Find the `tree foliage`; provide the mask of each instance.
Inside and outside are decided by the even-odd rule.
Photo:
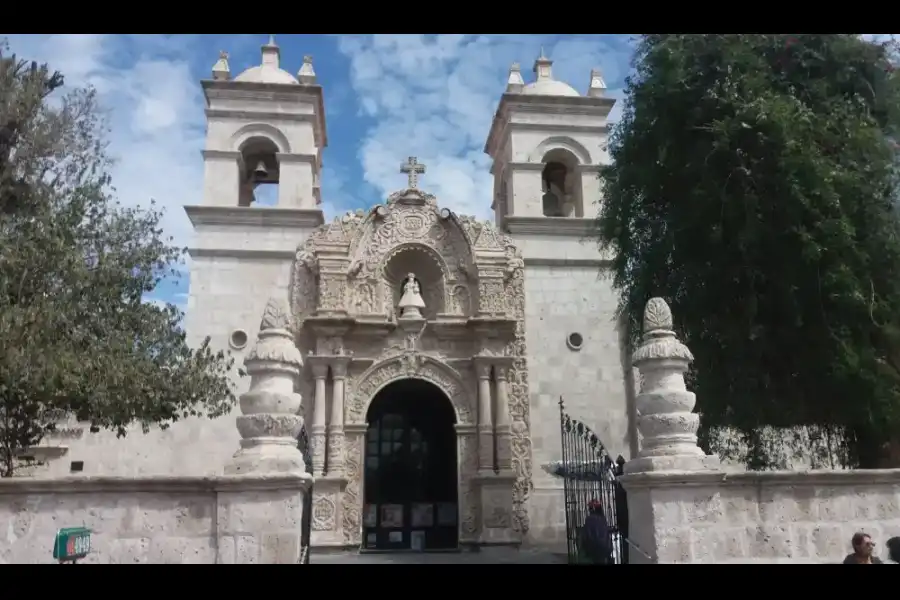
[[[671,302],[679,330],[696,357],[691,374],[705,428],[730,425],[745,433],[751,444],[762,427],[822,426],[839,428],[849,441],[851,461],[860,467],[877,465],[882,447],[900,427],[900,231],[896,203],[898,190],[896,144],[900,90],[892,64],[893,44],[866,41],[853,34],[651,34],[638,39],[634,75],[627,81],[624,115],[610,139],[611,165],[601,172],[606,196],[597,222],[601,244],[615,248],[614,280],[633,332],[639,332],[644,302],[658,294]],[[765,457],[756,457],[752,466],[765,466]]]
[[[62,94],[63,77],[46,66],[22,61],[9,54],[5,44],[0,46],[0,340],[0,475],[10,476],[23,449],[37,444],[56,422],[69,416],[124,435],[131,424],[165,426],[192,415],[215,417],[228,412],[235,401],[229,376],[234,361],[222,352],[212,352],[208,339],[197,349],[189,348],[179,324],[182,316],[173,305],[162,307],[142,301],[182,258],[183,250],[173,247],[160,228],[161,212],[122,207],[112,199],[105,139],[106,121],[92,89],[75,89]]]

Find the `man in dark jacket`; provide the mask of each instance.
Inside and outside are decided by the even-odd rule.
[[[593,500],[588,505],[589,513],[581,530],[580,549],[583,557],[591,564],[613,564],[612,556],[611,537],[607,521],[602,509],[601,503],[597,500]]]

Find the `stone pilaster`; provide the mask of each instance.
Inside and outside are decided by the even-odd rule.
[[[478,422],[477,426],[478,438],[478,472],[482,474],[492,473],[495,469],[494,454],[494,432],[492,414],[493,409],[491,395],[491,384],[492,362],[486,357],[475,357],[474,364],[478,381]]]
[[[312,425],[310,429],[310,445],[312,456],[313,474],[318,477],[325,474],[327,405],[326,400],[326,387],[328,371],[328,365],[325,357],[317,356],[309,356],[308,360],[315,384],[315,392],[312,419]]]
[[[633,355],[633,364],[641,373],[641,388],[636,400],[636,407],[639,414],[638,427],[642,437],[642,447],[637,458],[624,465],[627,473],[674,470],[691,471],[715,469],[719,467],[718,457],[708,456],[698,447],[696,433],[699,426],[699,415],[692,412],[696,402],[695,394],[686,389],[684,374],[693,358],[688,348],[677,339],[673,330],[672,312],[666,302],[660,298],[652,298],[645,307],[642,342]]]
[[[285,303],[270,298],[265,310],[256,344],[246,357],[244,365],[251,378],[250,390],[240,397],[241,416],[237,417],[236,424],[241,437],[240,448],[225,469],[226,474],[290,473],[311,479],[306,472],[304,458],[297,446],[297,437],[303,425],[303,418],[300,413],[303,398],[293,391],[302,366],[302,356],[293,341],[293,335],[289,330],[289,315]]]
[[[341,477],[344,472],[344,412],[345,394],[347,373],[350,360],[349,356],[330,357],[330,363],[333,382],[331,412],[331,416],[328,428],[328,449],[327,472],[330,476]]]

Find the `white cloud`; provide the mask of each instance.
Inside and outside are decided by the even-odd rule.
[[[488,156],[483,153],[483,148],[499,98],[504,89],[509,64],[517,61],[527,68],[540,51],[541,39],[534,36],[402,35],[340,36],[339,49],[351,60],[351,82],[357,94],[361,112],[376,121],[360,141],[359,154],[365,180],[374,186],[383,197],[404,185],[397,168],[406,156],[414,155],[427,165],[424,187],[437,195],[441,203],[463,213],[488,217],[492,187]],[[627,68],[628,50],[599,36],[568,37],[546,46],[547,53],[554,59],[554,76],[582,90],[587,87],[591,68],[601,67],[607,81],[621,81]]]

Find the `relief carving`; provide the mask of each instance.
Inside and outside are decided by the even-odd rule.
[[[316,531],[330,531],[335,529],[336,523],[336,507],[333,495],[322,495],[315,497],[313,502],[312,511],[311,528]]]
[[[364,425],[366,410],[376,392],[392,381],[413,376],[435,383],[452,401],[460,424],[474,424],[473,411],[475,379],[468,369],[463,377],[445,361],[449,358],[468,358],[479,349],[471,337],[438,340],[428,328],[411,338],[399,330],[389,334],[387,328],[379,337],[315,338],[302,324],[309,316],[382,315],[391,323],[397,323],[396,303],[401,293],[386,281],[384,267],[390,257],[411,248],[440,267],[439,285],[423,284],[421,292],[426,305],[437,312],[460,316],[507,317],[516,320],[514,336],[490,351],[513,358],[508,376],[510,423],[510,450],[515,477],[510,515],[486,514],[487,522],[509,519],[513,528],[523,534],[529,529],[526,505],[532,491],[532,460],[524,320],[524,262],[510,239],[489,223],[462,215],[441,213],[434,197],[415,188],[392,194],[385,204],[366,212],[356,211],[319,228],[298,249],[291,274],[290,315],[300,348],[328,355],[349,354],[347,347],[353,348],[355,357],[365,360],[353,363],[346,384],[345,424]],[[349,482],[341,498],[343,534],[348,545],[359,543],[362,502],[362,435],[355,433],[344,438],[344,473]],[[463,533],[474,533],[481,517],[479,501],[464,475],[477,470],[477,446],[474,436],[459,435],[460,466],[461,526]],[[311,373],[304,373],[297,389],[310,398],[313,390]],[[324,444],[313,443],[311,450],[318,462],[325,449]],[[325,269],[320,264],[320,248],[328,248]]]

